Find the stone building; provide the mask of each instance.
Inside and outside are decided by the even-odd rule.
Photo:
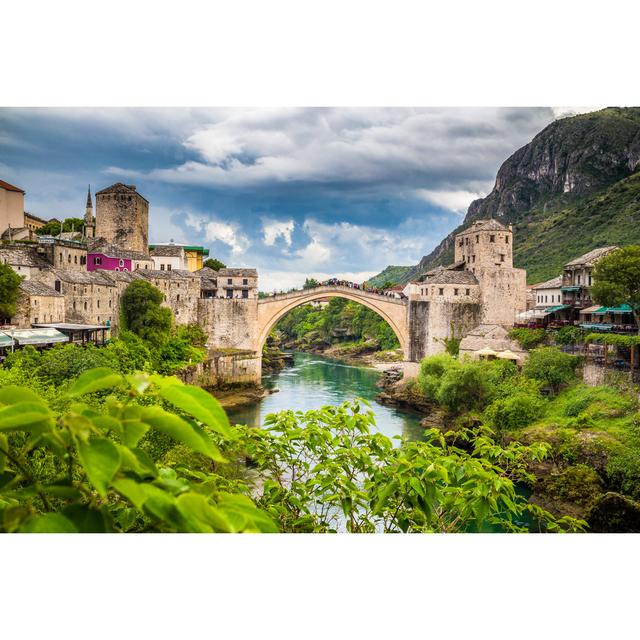
[[[20,285],[20,290],[16,306],[16,314],[10,321],[19,328],[31,328],[32,324],[41,323],[56,323],[65,321],[65,300],[63,295],[41,282],[32,279],[23,281]]]
[[[150,245],[150,256],[153,262],[153,269],[162,271],[181,270],[187,270],[187,262],[183,246],[172,244],[166,245]]]
[[[218,297],[248,299],[257,298],[257,273],[256,269],[248,268],[224,268],[217,271]]]
[[[593,283],[593,269],[598,260],[616,250],[618,246],[608,246],[595,249],[579,257],[572,260],[565,265],[563,269],[561,290],[563,294],[563,303],[572,307],[577,311],[584,309],[593,305],[590,293],[590,289]]]
[[[23,276],[26,281],[40,273],[51,269],[51,264],[44,259],[38,252],[36,247],[32,245],[28,245],[17,243],[12,244],[0,244],[0,262],[9,265],[19,275]]]
[[[484,357],[513,360],[518,365],[523,364],[529,354],[523,349],[517,341],[509,338],[508,332],[504,327],[496,325],[479,325],[468,332],[466,336],[460,341],[459,354],[461,358],[467,357],[473,359]],[[493,351],[494,355],[478,356],[483,352]]]
[[[85,209],[84,222],[84,233],[86,238],[94,238],[96,234],[95,233],[95,220],[91,195],[90,186],[88,187],[87,200]]]
[[[48,221],[41,218],[31,213],[24,211],[24,226],[30,230],[35,231],[43,227]]]
[[[85,271],[87,263],[87,246],[83,241],[47,236],[44,237],[40,236],[38,242],[37,253],[49,264],[57,269],[64,269],[80,271]]]
[[[198,303],[201,293],[201,278],[189,271],[181,270],[162,271],[158,270],[144,270],[139,272],[139,276],[147,280],[161,291],[164,296],[164,304],[172,310],[176,324],[184,325],[198,322]]]
[[[463,263],[465,269],[474,274],[479,283],[482,299],[482,323],[512,326],[518,312],[526,309],[526,270],[513,268],[513,233],[511,225],[507,226],[493,219],[475,221],[471,227],[458,234],[455,239],[455,250],[454,259],[457,264]]]
[[[25,227],[24,199],[25,191],[0,179],[0,234],[10,227],[15,229]]]
[[[141,195],[137,191],[135,186],[116,183],[96,193],[96,219],[95,236],[103,238],[108,242],[125,249],[142,253],[148,253],[148,226],[149,202]]]

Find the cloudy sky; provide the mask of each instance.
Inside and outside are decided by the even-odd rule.
[[[42,217],[82,217],[89,182],[93,192],[119,180],[134,185],[150,202],[150,240],[200,243],[230,266],[251,266],[259,268],[261,290],[299,286],[307,275],[324,278],[335,275],[361,282],[388,265],[413,265],[459,223],[470,201],[491,191],[497,169],[506,158],[556,118],[581,109],[553,108],[407,108],[85,109],[63,109],[0,109],[0,178],[26,189],[26,209]]]

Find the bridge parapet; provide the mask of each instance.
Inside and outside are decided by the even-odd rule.
[[[351,294],[355,296],[378,301],[382,301],[405,306],[408,301],[383,294],[347,286],[337,285],[327,285],[306,289],[297,290],[279,294],[271,295],[259,299],[258,304],[262,304],[284,300],[301,298],[311,295],[321,297],[322,292],[328,295],[338,292]]]

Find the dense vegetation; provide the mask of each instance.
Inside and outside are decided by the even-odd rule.
[[[226,268],[226,264],[216,258],[210,258],[204,261],[203,266],[210,268],[216,271],[223,268]]]
[[[458,360],[446,354],[431,357],[422,361],[420,373],[412,385],[413,392],[425,397],[444,411],[443,424],[445,430],[480,425],[491,429],[502,444],[546,442],[550,458],[530,484],[540,503],[555,511],[560,505],[573,515],[585,518],[598,531],[637,530],[640,526],[640,503],[632,502],[640,497],[640,416],[637,392],[624,374],[611,373],[607,384],[591,388],[579,381],[576,372],[580,359],[548,345],[533,349],[521,372],[510,362]],[[615,519],[623,505],[626,514],[624,523]]]
[[[16,314],[16,304],[19,292],[19,288],[22,278],[9,266],[0,262],[0,319],[11,318]]]
[[[341,345],[346,348],[376,350],[387,350],[399,348],[398,340],[388,323],[376,313],[358,303],[339,298],[331,298],[326,306],[303,305],[292,310],[276,325],[275,330],[283,335],[285,342],[293,343],[300,349],[321,350],[331,345]]]
[[[54,221],[50,221],[44,224],[43,226],[36,230],[36,234],[41,235],[50,235],[55,236],[62,232],[69,232],[73,231],[82,233],[84,230],[84,219],[80,218],[75,218],[66,218],[62,223]]]
[[[403,276],[410,267],[400,266],[395,266],[389,265],[382,272],[367,281],[367,285],[373,288],[383,288],[390,283],[394,285],[402,281]]]
[[[459,435],[466,448],[450,445],[438,432],[429,432],[424,442],[404,442],[398,447],[383,435],[373,432],[373,414],[357,402],[300,414],[289,411],[268,417],[264,430],[231,426],[217,401],[203,390],[161,376],[136,373],[123,376],[107,368],[96,368],[58,385],[34,390],[22,385],[7,384],[7,371],[0,370],[5,382],[0,389],[0,530],[26,532],[135,532],[144,531],[227,532],[436,531],[528,530],[527,519],[543,530],[579,530],[583,524],[571,518],[557,518],[521,498],[514,484],[528,478],[527,465],[546,456],[541,445],[499,447],[488,429],[468,430]]]

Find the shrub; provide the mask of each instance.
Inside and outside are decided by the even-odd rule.
[[[137,280],[130,283],[124,291],[121,297],[121,314],[123,327],[134,333],[144,340],[152,344],[158,345],[168,338],[171,329],[173,317],[170,308],[160,306],[164,300],[164,296],[162,292],[145,280]]]
[[[483,416],[486,423],[500,432],[519,429],[527,426],[539,418],[543,414],[544,401],[538,396],[527,393],[519,392],[504,398],[500,398],[492,402],[485,411]]]
[[[579,362],[579,358],[562,352],[558,348],[552,347],[540,347],[532,351],[524,365],[522,371],[523,375],[548,385],[557,393],[561,385],[566,384],[575,379],[575,370]]]
[[[544,329],[514,328],[509,333],[509,337],[516,340],[520,344],[522,348],[529,350],[538,346],[544,342],[546,334]]]

